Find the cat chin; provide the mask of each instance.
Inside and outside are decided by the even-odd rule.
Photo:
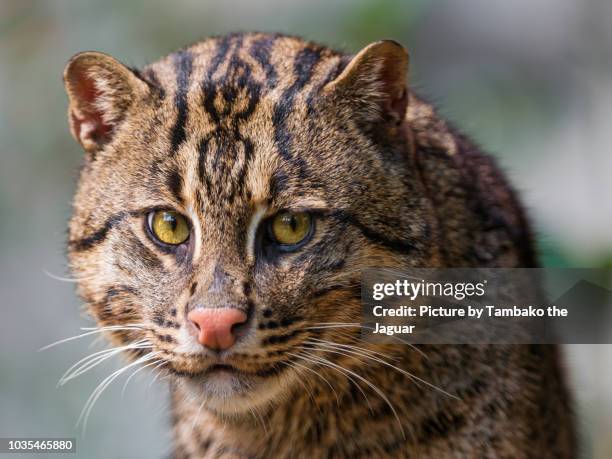
[[[275,404],[275,401],[281,398],[286,389],[285,384],[278,377],[254,377],[249,375],[237,374],[233,372],[219,371],[204,376],[182,377],[179,382],[194,403],[202,404],[210,411],[227,416],[251,414],[253,409],[260,409]]]

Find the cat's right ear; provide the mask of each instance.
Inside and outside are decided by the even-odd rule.
[[[131,70],[110,56],[100,52],[84,52],[76,55],[67,63],[63,75],[64,83],[69,99],[68,118],[72,135],[82,146],[87,152],[94,152],[100,149],[111,140],[114,130],[125,114],[137,98],[148,90],[146,83],[135,75]]]

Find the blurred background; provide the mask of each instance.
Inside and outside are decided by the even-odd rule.
[[[71,55],[82,50],[102,50],[133,66],[142,66],[173,50],[209,35],[242,30],[282,31],[297,34],[353,52],[376,39],[393,38],[404,44],[411,52],[411,84],[441,108],[441,112],[498,158],[522,195],[536,224],[543,260],[547,266],[612,267],[612,2],[577,0],[520,0],[493,2],[486,0],[411,1],[379,0],[248,0],[215,2],[202,0],[66,1],[1,0],[0,5],[0,423],[0,436],[77,436],[77,458],[163,458],[170,442],[166,421],[167,405],[164,384],[142,371],[121,396],[121,383],[113,384],[96,405],[85,435],[74,427],[81,408],[94,387],[120,363],[105,365],[58,389],[55,384],[66,368],[91,350],[88,338],[36,353],[41,346],[79,332],[79,327],[93,325],[81,314],[73,284],[52,278],[68,276],[64,254],[65,228],[82,151],[69,134],[66,118],[66,100],[61,81],[62,68]],[[611,458],[612,450],[612,346],[567,345],[567,366],[575,393],[585,458]]]

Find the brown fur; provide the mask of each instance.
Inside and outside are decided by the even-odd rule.
[[[204,40],[135,72],[99,52],[76,55],[66,67],[65,80],[70,100],[69,117],[73,134],[88,152],[78,185],[70,227],[69,258],[90,311],[101,325],[141,323],[139,330],[111,332],[109,339],[123,344],[146,338],[171,379],[175,457],[323,458],[390,457],[436,458],[574,458],[574,429],[555,346],[430,346],[376,345],[360,341],[359,328],[314,328],[317,324],[360,322],[359,278],[363,267],[450,266],[532,267],[537,265],[527,223],[517,199],[492,160],[455,132],[406,86],[407,54],[400,45],[389,41],[372,44],[354,58],[293,37],[263,34],[237,34]],[[223,379],[206,376],[212,355],[191,345],[186,316],[191,308],[229,306],[250,312],[250,331],[220,357],[242,373]],[[249,230],[254,214],[265,220],[283,209],[309,210],[317,217],[314,238],[296,252],[281,254],[252,249]],[[191,219],[193,229],[188,244],[174,251],[163,250],[146,234],[145,215],[154,208],[174,209]],[[359,352],[381,352],[396,365],[456,396],[449,396],[361,354],[318,346],[319,339],[361,348]]]

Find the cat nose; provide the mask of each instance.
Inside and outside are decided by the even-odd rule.
[[[247,314],[244,312],[235,308],[198,308],[189,312],[187,316],[188,320],[192,323],[197,331],[199,343],[208,348],[214,350],[225,350],[231,347],[235,343],[239,326],[247,322]]]

